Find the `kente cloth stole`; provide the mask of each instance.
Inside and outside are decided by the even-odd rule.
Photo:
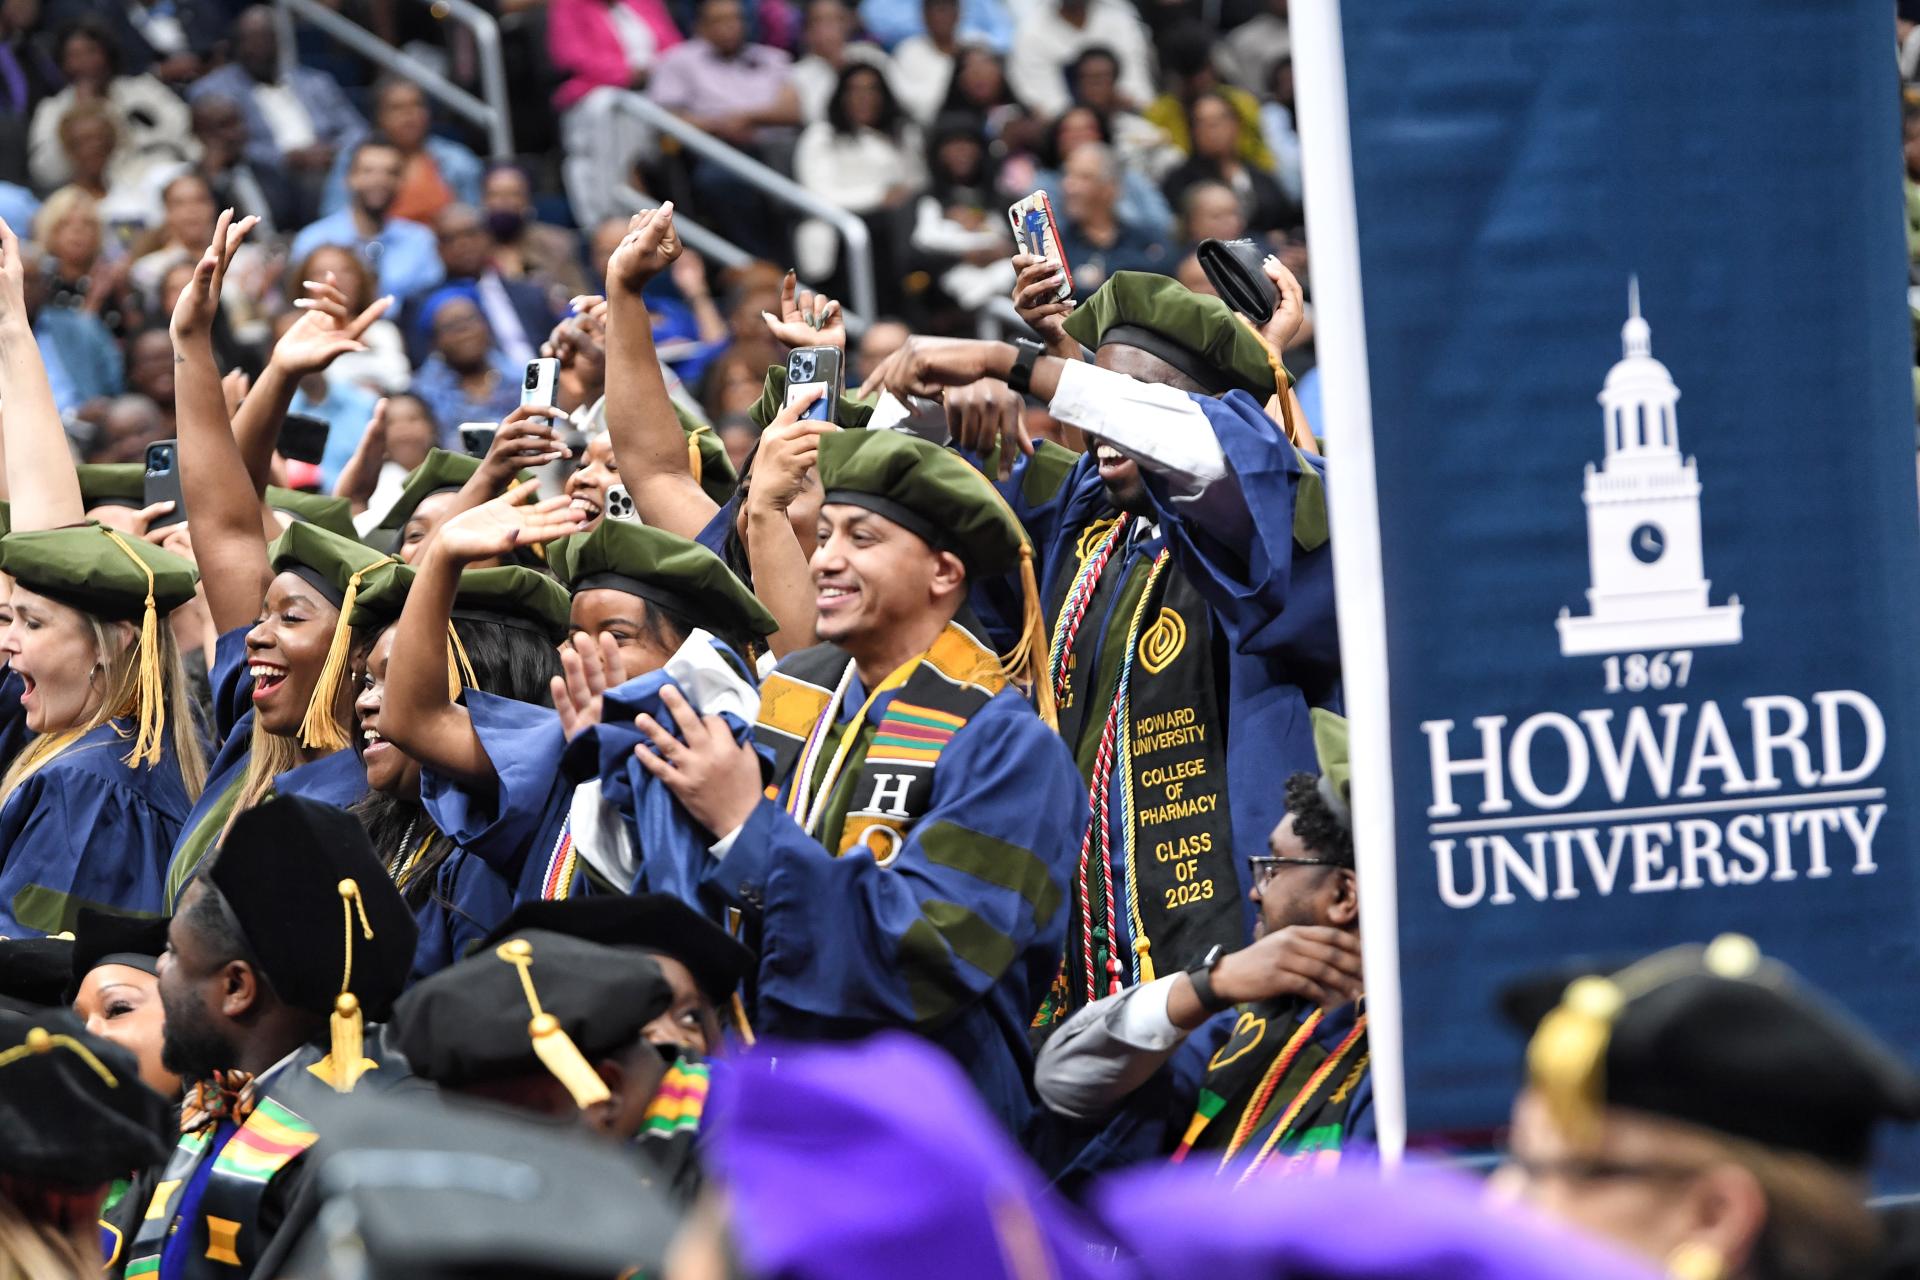
[[[1108,993],[1113,979],[1124,985],[1191,966],[1215,944],[1234,946],[1242,941],[1243,926],[1226,791],[1226,748],[1216,649],[1220,642],[1204,599],[1163,553],[1149,556],[1125,545],[1137,518],[1123,516],[1089,522],[1074,547],[1076,570],[1058,575],[1048,610],[1056,631],[1051,662],[1062,731],[1090,785],[1090,843],[1085,876],[1076,877],[1064,979],[1037,1022],[1040,1026]]]
[[[852,660],[834,646],[818,646],[793,656],[764,681],[755,740],[775,753],[774,795],[825,847],[839,854],[863,846],[884,866],[898,852],[910,827],[929,807],[935,766],[946,745],[1006,682],[997,657],[961,628],[950,624],[927,651],[869,696],[893,690],[894,695],[876,723],[864,715],[843,724],[838,722]]]
[[[252,1113],[219,1151],[198,1207],[199,1222],[180,1222],[177,1229],[195,1233],[204,1222],[205,1247],[196,1240],[183,1280],[204,1280],[241,1275],[257,1259],[262,1248],[258,1221],[260,1205],[272,1177],[316,1142],[317,1132],[307,1120],[270,1096],[259,1098]],[[212,1128],[182,1136],[159,1182],[129,1250],[125,1276],[130,1280],[157,1275],[162,1255],[175,1224],[175,1203],[182,1189],[191,1178],[213,1138]]]
[[[673,1065],[668,1071],[644,1114],[639,1136],[643,1139],[670,1139],[699,1131],[710,1084],[710,1068],[706,1062],[684,1060]]]

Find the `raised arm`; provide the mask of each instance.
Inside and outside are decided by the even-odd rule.
[[[482,782],[496,772],[466,709],[449,696],[448,632],[461,572],[466,565],[511,553],[517,547],[547,542],[579,530],[583,516],[562,495],[533,505],[534,487],[523,486],[444,523],[416,565],[417,572],[397,626],[381,714],[381,732],[425,768],[464,782]]]
[[[47,529],[82,522],[85,508],[66,435],[33,334],[25,300],[25,264],[14,231],[0,220],[0,400],[5,409],[0,431],[5,446],[0,462],[10,502],[12,527],[19,530]]]
[[[808,562],[790,521],[789,508],[810,482],[823,435],[837,429],[832,424],[800,419],[800,414],[824,392],[817,388],[782,411],[763,433],[755,459],[755,478],[746,500],[749,562],[754,590],[780,625],[768,643],[778,658],[814,643],[815,596]]]
[[[651,317],[640,293],[646,283],[678,258],[682,245],[672,226],[672,202],[634,216],[628,234],[609,260],[607,286],[606,367],[606,419],[620,475],[634,500],[638,514],[647,523],[690,539],[697,536],[719,507],[697,484],[688,467],[686,441],[670,402],[652,338]]]
[[[214,237],[177,300],[170,327],[174,345],[176,412],[182,494],[193,529],[193,544],[214,626],[222,634],[256,619],[271,573],[258,496],[230,424],[210,337],[225,274],[232,255],[257,220],[251,216],[236,222],[231,208],[220,213]]]
[[[345,296],[336,286],[331,272],[324,280],[304,282],[307,295],[293,302],[304,314],[275,345],[267,365],[233,417],[233,431],[257,494],[264,495],[280,430],[301,380],[310,375],[323,372],[342,354],[367,350],[361,339],[367,328],[393,305],[392,296],[378,298],[356,317],[349,312]]]
[[[358,515],[365,511],[377,487],[386,451],[386,416],[388,400],[384,396],[376,402],[372,415],[352,456],[341,471],[335,485],[335,496],[347,499],[354,514]]]

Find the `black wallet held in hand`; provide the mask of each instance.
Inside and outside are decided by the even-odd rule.
[[[1257,326],[1264,326],[1272,316],[1278,297],[1277,288],[1262,266],[1266,253],[1251,237],[1227,241],[1210,237],[1199,244],[1196,254],[1200,266],[1218,294],[1231,310],[1245,315]]]

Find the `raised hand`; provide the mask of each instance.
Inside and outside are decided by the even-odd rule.
[[[1276,256],[1270,254],[1264,259],[1263,267],[1267,276],[1276,286],[1278,295],[1272,316],[1261,329],[1261,335],[1276,353],[1284,353],[1300,330],[1305,319],[1303,288],[1293,272]]]
[[[1034,447],[1026,427],[1024,398],[1004,383],[994,379],[984,379],[968,385],[949,388],[943,397],[949,430],[955,446],[984,458],[999,444],[998,470],[1000,479],[1008,478],[1019,456],[1031,456]]]
[[[496,432],[480,468],[488,477],[490,490],[503,490],[522,469],[534,469],[571,455],[571,450],[559,441],[553,422],[566,419],[566,413],[558,408],[535,405],[522,405],[513,410]]]
[[[506,556],[519,547],[543,544],[582,530],[586,514],[571,506],[565,494],[538,502],[534,485],[524,485],[457,515],[439,528],[430,545],[430,553],[461,565]]]
[[[604,691],[625,682],[625,663],[615,636],[604,633],[598,636],[577,633],[559,649],[564,674],[552,678],[550,684],[553,703],[561,718],[564,735],[569,741],[586,729],[601,722]]]
[[[815,386],[799,395],[776,416],[763,433],[756,451],[748,502],[784,513],[805,489],[807,477],[817,463],[820,441],[824,435],[838,429],[831,423],[801,417],[825,392],[825,388]]]
[[[170,330],[177,349],[185,343],[208,339],[218,310],[226,273],[235,252],[259,219],[250,215],[235,221],[233,209],[227,208],[219,215],[212,240],[195,267],[193,275],[177,300],[171,320]]]
[[[324,280],[303,282],[307,294],[292,304],[303,313],[275,345],[270,360],[290,377],[299,378],[325,370],[338,356],[367,349],[361,339],[368,328],[391,308],[395,299],[390,295],[377,299],[357,315],[350,312],[345,294],[337,287],[333,273],[329,272]]]
[[[1359,938],[1345,930],[1328,926],[1298,925],[1269,932],[1247,947],[1223,957],[1215,969],[1213,987],[1219,996],[1237,1003],[1256,1002],[1283,996],[1303,999],[1323,1007],[1334,1007],[1359,997],[1364,988]]]
[[[763,311],[762,316],[775,339],[790,349],[805,346],[831,346],[845,352],[847,336],[840,303],[822,293],[799,284],[796,273],[790,269],[783,280],[779,318]]]
[[[1040,337],[1051,353],[1079,359],[1078,344],[1065,332],[1064,319],[1075,307],[1070,296],[1063,300],[1058,297],[1058,287],[1062,277],[1059,265],[1049,258],[1018,252],[1011,260],[1017,274],[1012,296],[1015,308],[1020,316]]]
[[[676,687],[669,685],[661,689],[661,703],[674,722],[678,736],[646,713],[636,717],[636,725],[649,741],[635,746],[635,756],[648,772],[661,780],[694,818],[716,836],[724,836],[744,823],[762,798],[758,758],[751,745],[738,743],[724,718],[716,715],[701,717]]]
[[[4,220],[0,218],[0,323],[31,324],[25,301],[25,265],[20,244],[15,233]]]
[[[630,220],[628,233],[609,259],[607,285],[609,296],[617,291],[636,296],[652,278],[669,268],[681,252],[682,244],[673,227],[673,202],[667,201],[657,208],[640,212]]]

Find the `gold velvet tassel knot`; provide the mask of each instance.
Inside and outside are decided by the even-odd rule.
[[[164,674],[161,667],[157,604],[154,593],[155,579],[151,566],[135,552],[118,532],[103,529],[106,536],[144,572],[147,587],[138,641],[136,676],[132,711],[138,721],[133,749],[124,761],[131,766],[159,764],[164,740],[166,704]]]
[[[533,960],[530,943],[517,937],[503,943],[494,951],[497,957],[516,967],[532,1014],[527,1030],[535,1053],[545,1068],[566,1088],[580,1110],[607,1101],[612,1096],[606,1085],[556,1018],[542,1009],[530,971]]]
[[[350,878],[339,881],[338,890],[342,901],[344,958],[341,988],[329,1019],[330,1049],[328,1057],[314,1067],[314,1071],[338,1092],[349,1092],[372,1063],[364,1058],[364,1022],[359,1002],[351,990],[354,921],[356,910],[365,939],[370,941],[374,936],[357,883]]]

